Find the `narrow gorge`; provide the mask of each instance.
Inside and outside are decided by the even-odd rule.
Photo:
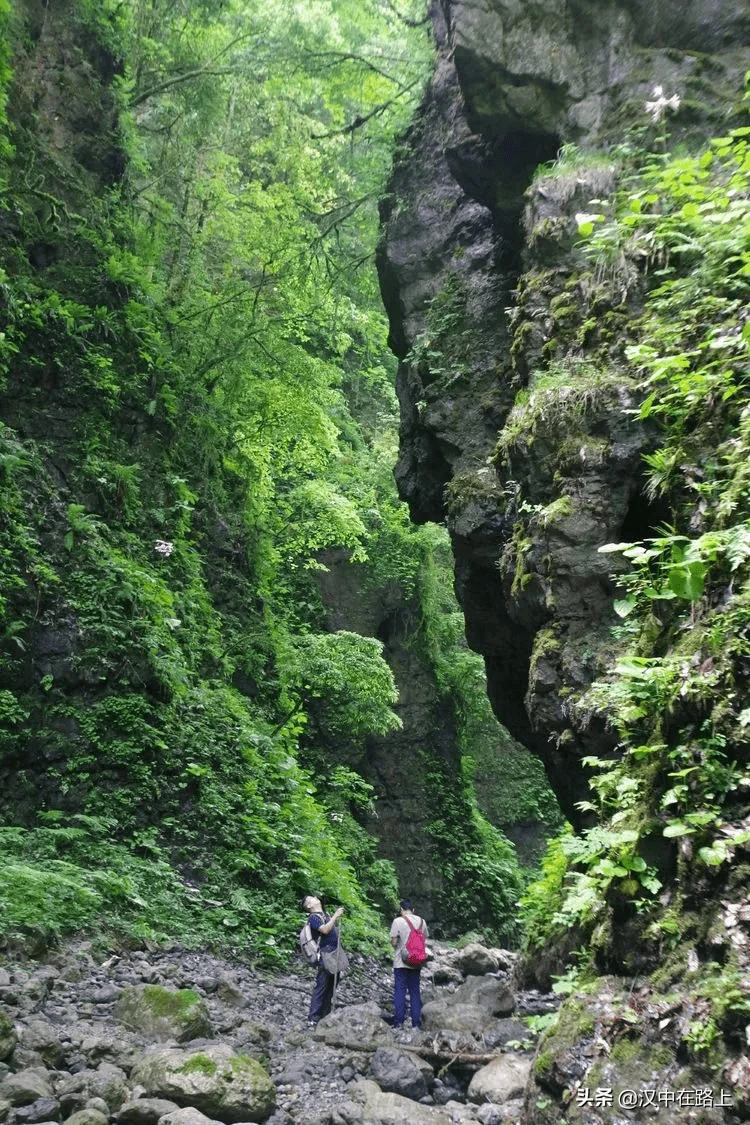
[[[734,1125],[750,1119],[750,18],[746,0],[433,0],[267,0],[0,0],[0,1077],[0,1123],[13,1125],[227,1125],[247,1119],[282,1125],[445,1125],[621,1125],[638,1122]],[[309,893],[342,906],[353,967],[336,1011],[313,1032],[302,1026],[310,982],[294,950]],[[409,894],[431,925],[424,1026],[407,1042],[392,1029],[390,919]],[[201,1024],[134,1027],[127,1001],[199,1007]],[[243,1067],[252,1073],[240,1106],[192,1090],[218,1069],[230,1087]],[[181,1073],[178,1097],[165,1076],[141,1081],[154,1050]]]

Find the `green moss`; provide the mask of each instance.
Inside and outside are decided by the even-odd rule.
[[[631,1061],[638,1056],[641,1050],[641,1044],[639,1040],[634,1038],[621,1038],[612,1047],[609,1054],[609,1058],[612,1062],[622,1064]]]
[[[494,474],[488,470],[484,470],[479,473],[475,472],[456,474],[446,487],[445,492],[448,512],[453,515],[457,515],[466,507],[472,504],[492,501],[497,502],[497,490],[495,486]]]
[[[544,1034],[540,1046],[540,1054],[550,1053],[554,1056],[572,1047],[580,1041],[589,1037],[593,1034],[596,1024],[595,1018],[585,1003],[571,997],[564,1002],[559,1011],[557,1023]]]
[[[199,1053],[190,1056],[177,1071],[180,1073],[200,1073],[209,1076],[213,1076],[218,1070],[218,1066],[216,1062],[207,1056]]]
[[[555,1060],[555,1056],[552,1051],[548,1050],[539,1053],[536,1057],[533,1064],[533,1069],[536,1077],[541,1080],[551,1075]]]
[[[553,658],[560,654],[561,644],[560,638],[553,627],[547,627],[538,631],[534,640],[530,664],[529,681],[533,679],[536,666],[539,660]]]
[[[179,1018],[189,1014],[194,1007],[201,1003],[199,996],[193,991],[188,989],[174,990],[155,985],[145,985],[143,992],[144,1001],[155,1015],[173,1018]]]

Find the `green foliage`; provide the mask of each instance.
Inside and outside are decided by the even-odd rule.
[[[476,800],[464,779],[453,776],[437,762],[424,761],[423,772],[426,789],[434,794],[433,801],[437,814],[427,826],[427,834],[434,848],[434,861],[444,881],[445,889],[439,900],[438,912],[447,925],[460,928],[461,933],[468,928],[478,929],[489,939],[516,946],[520,936],[516,907],[521,888],[521,877],[514,848],[500,832],[489,824],[476,808]]]
[[[9,422],[0,432],[0,808],[6,866],[0,877],[0,913],[6,930],[60,934],[80,929],[241,949],[258,962],[279,963],[291,952],[301,894],[311,890],[349,907],[348,938],[362,949],[381,949],[379,916],[399,896],[395,871],[360,822],[372,814],[373,791],[355,770],[370,737],[398,729],[396,689],[379,641],[344,631],[327,633],[314,577],[328,551],[347,553],[368,591],[385,590],[413,603],[419,646],[438,679],[440,702],[457,716],[465,769],[458,780],[430,764],[433,854],[450,894],[445,913],[514,941],[519,872],[512,848],[477,809],[468,747],[481,736],[488,761],[498,729],[487,708],[480,659],[467,651],[452,591],[447,539],[439,529],[413,529],[390,476],[397,441],[393,367],[372,262],[377,234],[377,206],[395,137],[413,112],[432,48],[420,30],[398,23],[378,1],[322,0],[293,9],[276,1],[250,11],[245,0],[136,0],[126,5],[77,0],[45,9],[44,44],[21,25],[13,32],[23,74],[42,72],[51,91],[59,71],[77,97],[82,83],[94,99],[84,145],[64,109],[33,134],[22,112],[9,125],[15,147],[0,145],[0,182],[8,227],[0,268],[0,391]],[[442,375],[457,367],[465,295],[452,282],[434,303],[427,321]],[[524,816],[551,803],[538,777]],[[399,7],[407,18],[422,14],[410,0]],[[1,55],[0,90],[10,78]]]
[[[520,916],[527,943],[538,949],[559,930],[555,919],[560,912],[565,892],[565,880],[568,869],[568,860],[563,844],[570,836],[572,830],[567,825],[563,832],[550,840],[541,862],[539,875],[525,889],[520,899]]]
[[[325,0],[291,19],[284,5],[267,5],[249,21],[245,3],[77,3],[44,15],[49,43],[80,43],[65,59],[93,56],[86,78],[93,103],[124,56],[125,75],[113,75],[114,99],[131,103],[120,138],[129,146],[127,174],[96,196],[100,139],[92,136],[87,166],[78,163],[80,138],[70,136],[65,170],[45,139],[14,122],[16,149],[0,148],[11,236],[6,240],[0,280],[4,318],[0,340],[0,379],[27,440],[7,425],[0,432],[0,765],[9,862],[3,886],[4,926],[60,933],[103,923],[122,932],[244,946],[260,958],[286,957],[294,940],[299,895],[311,888],[351,906],[355,935],[365,945],[377,945],[378,919],[368,903],[393,898],[394,872],[352,815],[365,798],[357,774],[337,774],[320,794],[298,763],[303,744],[360,746],[368,733],[396,728],[394,683],[376,640],[309,631],[316,611],[300,606],[305,574],[325,548],[346,548],[361,559],[382,507],[406,545],[394,573],[410,573],[408,536],[388,474],[393,441],[392,365],[371,262],[377,231],[376,205],[392,141],[413,107],[430,47],[417,32],[408,46],[378,6]],[[356,390],[373,432],[388,418],[387,437],[364,441],[348,406]],[[34,73],[40,68],[38,38],[17,27],[18,59]],[[4,133],[8,55],[0,57],[0,132]],[[345,471],[351,434],[371,460]],[[49,263],[38,267],[32,248],[43,238]],[[367,471],[375,464],[380,485],[375,503]],[[61,112],[54,130],[77,129]],[[34,821],[40,806],[49,811],[45,828]],[[275,919],[259,933],[257,917]]]
[[[746,723],[748,714],[746,680],[750,522],[747,486],[747,408],[750,336],[743,323],[750,276],[749,128],[739,128],[694,155],[629,153],[621,186],[600,211],[578,215],[582,247],[594,271],[609,288],[612,304],[642,296],[642,311],[629,319],[626,381],[643,389],[634,411],[659,442],[645,457],[647,499],[670,513],[670,525],[636,543],[605,544],[600,550],[623,559],[612,566],[617,595],[612,606],[621,623],[612,630],[618,654],[608,674],[568,704],[579,722],[603,715],[620,738],[616,760],[590,759],[592,799],[581,806],[600,823],[554,846],[543,865],[543,880],[528,891],[523,903],[528,925],[552,934],[574,924],[589,934],[618,908],[620,917],[641,915],[649,931],[679,942],[666,917],[660,931],[659,877],[649,862],[654,835],[675,844],[679,883],[686,886],[723,866],[749,836],[733,822],[745,806],[748,786]],[[715,1018],[707,1009],[687,1035],[692,1050],[708,1054],[719,1032]]]
[[[357,744],[368,732],[384,734],[400,727],[401,721],[389,706],[397,701],[398,695],[391,671],[382,658],[382,644],[375,639],[344,631],[331,634],[307,635],[294,638],[287,660],[285,673],[290,691],[306,702],[308,712],[328,736],[335,739],[348,738]]]

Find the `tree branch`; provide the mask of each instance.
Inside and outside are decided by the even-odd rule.
[[[153,96],[182,83],[205,76],[216,76],[237,73],[238,67],[221,68],[217,69],[202,67],[195,70],[186,72],[163,81],[134,97],[130,101],[130,108],[135,108]]]
[[[393,105],[400,98],[415,86],[421,80],[415,79],[408,86],[404,87],[391,99],[374,107],[369,113],[363,116],[359,115],[351,122],[340,129],[320,134],[312,133],[313,139],[325,139],[340,135],[348,135],[353,133],[373,118],[380,115]]]

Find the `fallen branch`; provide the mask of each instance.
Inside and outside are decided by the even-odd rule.
[[[488,1064],[499,1056],[499,1052],[485,1053],[442,1051],[425,1045],[385,1042],[365,1044],[348,1040],[335,1038],[327,1035],[320,1037],[327,1046],[363,1052],[373,1052],[382,1047],[397,1049],[419,1055],[427,1061],[448,1066],[454,1064],[483,1066]]]

